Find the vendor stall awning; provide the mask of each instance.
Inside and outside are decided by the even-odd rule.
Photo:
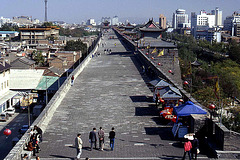
[[[159,90],[160,97],[164,99],[165,98],[175,99],[179,99],[183,97],[182,96],[180,92],[177,88],[171,86],[167,86],[167,87],[162,88],[164,89]]]
[[[208,113],[199,106],[190,101],[187,101],[187,102],[177,107],[174,107],[174,111],[173,109],[175,115],[180,116],[188,116],[192,114],[206,114]]]
[[[58,90],[58,85],[61,86],[61,85],[64,81],[67,78],[63,77],[58,78],[60,77],[48,76],[43,76],[38,85],[36,88],[36,90],[47,90],[45,89],[52,90]]]
[[[160,87],[165,87],[171,85],[164,80],[159,78],[154,80],[153,80],[149,82],[149,83],[155,87],[155,88]]]

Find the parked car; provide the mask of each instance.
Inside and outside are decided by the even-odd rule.
[[[24,134],[29,128],[29,126],[27,125],[23,125],[21,129],[19,129],[20,134]]]
[[[7,113],[3,112],[0,114],[0,120],[3,121],[7,121],[9,119],[9,115]]]
[[[10,116],[14,115],[15,113],[15,109],[13,108],[7,108],[9,109],[5,110],[5,114],[6,113]]]

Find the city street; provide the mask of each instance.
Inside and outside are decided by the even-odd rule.
[[[28,124],[28,118],[27,113],[15,113],[14,116],[10,117],[10,119],[6,122],[0,122],[0,155],[0,159],[4,159],[9,152],[12,148],[12,139],[20,136],[19,132],[18,132],[20,128],[24,125]],[[6,128],[10,129],[12,132],[10,136],[7,136],[3,134],[3,133]]]

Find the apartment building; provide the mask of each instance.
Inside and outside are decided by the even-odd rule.
[[[32,28],[19,28],[20,32],[20,37],[21,41],[26,41],[26,44],[39,44],[39,41],[49,39],[50,37],[54,37],[55,38],[59,37],[59,30],[60,28],[55,27],[57,26],[50,26],[52,27]]]

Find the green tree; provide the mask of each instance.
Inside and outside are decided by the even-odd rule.
[[[52,22],[45,22],[41,25],[44,27],[49,27],[54,26]]]
[[[230,45],[229,54],[229,56],[230,58],[238,63],[240,63],[240,45],[238,44],[234,41],[232,41]]]
[[[2,31],[19,31],[19,27],[15,25],[11,26],[7,25],[9,24],[4,24],[0,29]]]
[[[60,36],[65,36],[80,37],[92,35],[98,35],[99,33],[98,31],[94,32],[89,32],[84,30],[84,28],[79,28],[71,29],[67,28],[67,29],[62,28],[61,27],[59,32]]]
[[[42,51],[36,51],[38,52],[34,51],[33,51],[32,55],[33,53],[33,60],[35,60],[37,65],[42,66],[43,65],[45,61],[44,62],[44,58],[42,54]]]
[[[87,45],[82,42],[81,40],[75,41],[71,40],[73,41],[68,41],[65,47],[65,50],[68,51],[82,51],[82,53],[86,53],[87,51]]]

